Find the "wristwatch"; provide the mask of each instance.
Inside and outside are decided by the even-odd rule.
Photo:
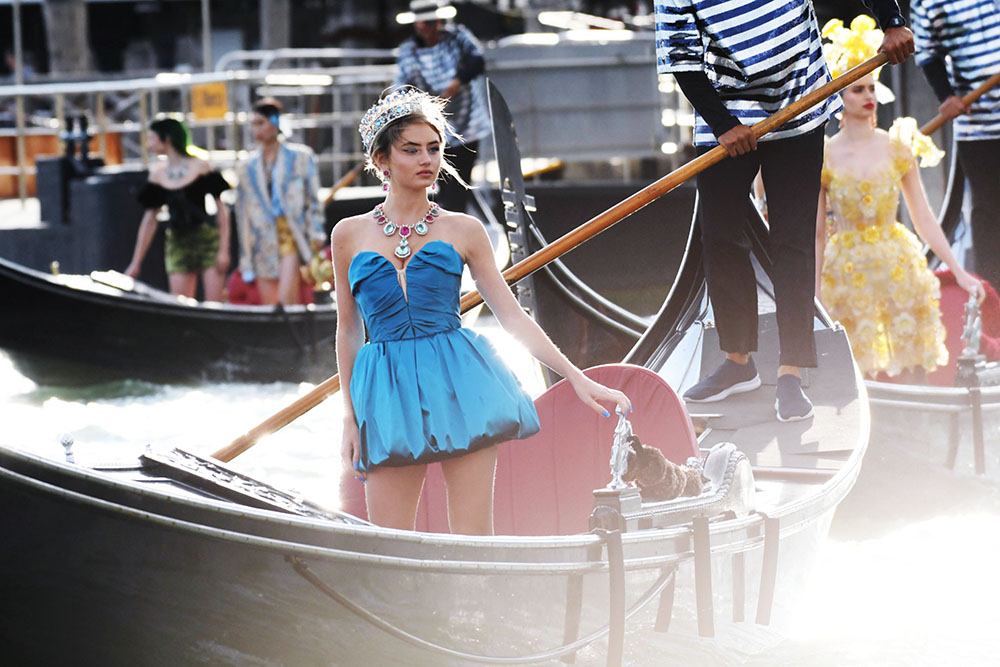
[[[896,28],[901,27],[905,27],[906,23],[904,19],[901,15],[896,15],[887,22],[885,29]]]

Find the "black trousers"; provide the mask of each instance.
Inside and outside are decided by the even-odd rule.
[[[971,195],[971,225],[975,271],[981,277],[987,280],[995,287],[1000,289],[1000,139],[957,141],[957,155],[970,187]]]
[[[758,169],[762,172],[769,213],[769,251],[773,264],[772,281],[774,286],[780,347],[780,364],[801,367],[815,367],[817,362],[813,326],[814,311],[815,231],[823,154],[824,134],[821,128],[800,136],[758,143],[757,151],[735,158],[726,158],[698,175],[697,182],[707,282],[722,350],[728,353],[748,353],[757,350],[758,313],[756,282],[750,257],[751,245],[745,231],[749,191]],[[702,147],[698,153],[708,152],[709,148]]]
[[[449,174],[442,170],[442,175],[438,183],[439,190],[435,201],[446,210],[460,212],[465,211],[469,195],[469,191]],[[471,183],[471,173],[476,160],[479,142],[474,140],[464,144],[457,144],[446,147],[445,156],[466,183]]]

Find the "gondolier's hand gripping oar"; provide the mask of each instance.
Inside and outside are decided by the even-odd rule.
[[[727,151],[721,145],[716,147],[665,176],[578,227],[505,271],[502,275],[508,283],[516,282],[593,237],[660,197],[666,194],[705,169],[727,157]],[[339,375],[335,375],[211,456],[226,463],[255,444],[261,438],[278,430],[314,407],[338,390],[340,386]],[[759,138],[842,90],[850,84],[889,62],[889,55],[880,53],[762,121],[752,126],[755,137]],[[466,294],[461,300],[461,311],[464,312],[482,302],[482,296],[476,291]]]
[[[1000,71],[990,77],[974,90],[961,98],[964,106],[967,107],[989,90],[1000,83]],[[948,121],[945,117],[939,114],[930,121],[919,129],[925,135],[929,135],[944,125]]]

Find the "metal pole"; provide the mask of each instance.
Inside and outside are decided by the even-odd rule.
[[[96,107],[96,117],[98,128],[98,149],[101,156],[107,165],[109,161],[107,153],[107,125],[104,104],[104,93],[97,92],[95,101]]]
[[[25,123],[24,94],[18,94],[15,108],[17,132],[16,141],[16,148],[18,172],[18,194],[23,207],[27,196],[26,154],[24,141]],[[13,33],[15,64],[15,83],[19,86],[24,85],[23,60],[23,48],[21,34],[20,0],[13,0]]]
[[[141,160],[144,167],[149,168],[149,157],[147,141],[148,125],[148,104],[146,91],[139,91],[140,139]]]
[[[210,10],[209,0],[201,0],[202,37],[203,71],[211,71],[212,67],[211,31]]]
[[[210,7],[209,0],[202,0],[201,4],[202,24],[202,39],[203,71],[208,72],[212,70],[211,26],[210,11]],[[215,147],[215,126],[210,122],[206,127],[206,150],[213,151]]]

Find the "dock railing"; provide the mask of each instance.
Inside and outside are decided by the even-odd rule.
[[[150,122],[162,114],[175,114],[190,127],[195,144],[207,150],[211,161],[221,167],[235,163],[253,147],[249,118],[252,101],[265,94],[279,98],[285,107],[281,129],[316,152],[323,182],[336,182],[363,158],[356,127],[364,111],[395,78],[395,50],[319,48],[229,52],[219,59],[215,72],[164,72],[145,77],[0,85],[0,99],[15,100],[13,118],[0,126],[0,164],[0,197],[27,197],[35,174],[34,155],[63,154],[63,140],[74,132],[74,119],[85,116],[92,138],[90,150],[110,164],[148,167],[147,131]],[[613,177],[630,178],[629,165],[646,158],[668,158],[689,142],[694,115],[670,79],[657,81],[651,36],[636,32],[609,46],[606,31],[593,41],[547,33],[545,44],[529,44],[523,37],[486,46],[487,71],[511,103],[525,158],[604,164]],[[613,90],[631,91],[626,95],[606,95]]]

